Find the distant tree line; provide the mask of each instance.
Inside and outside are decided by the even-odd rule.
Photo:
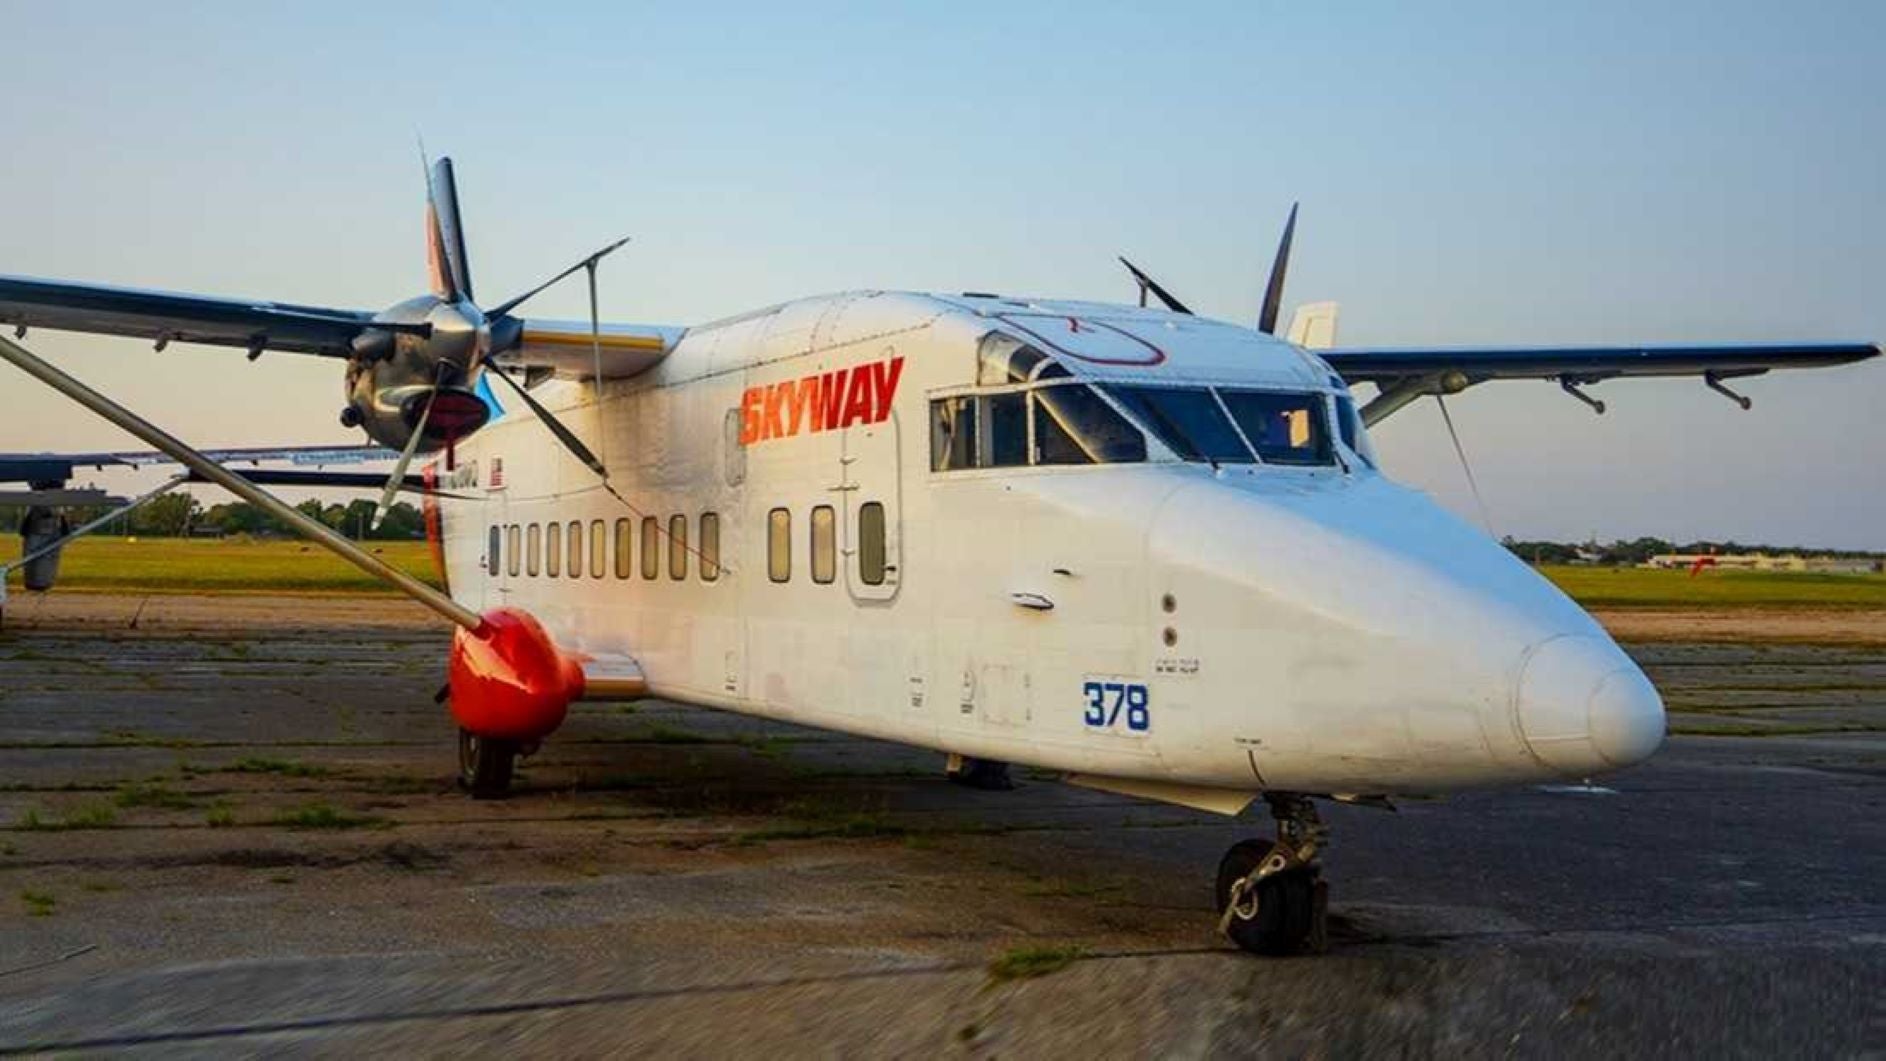
[[[1742,543],[1731,540],[1705,540],[1677,543],[1653,537],[1642,537],[1631,540],[1616,540],[1606,544],[1591,542],[1581,544],[1550,541],[1521,541],[1508,536],[1501,541],[1514,554],[1531,563],[1557,564],[1579,562],[1624,566],[1639,565],[1656,555],[1679,554],[1750,554],[1772,556],[1806,556],[1848,558],[1874,558],[1881,554],[1865,551],[1841,550],[1804,546],[1782,546]]]
[[[247,502],[225,502],[205,508],[193,497],[185,493],[171,493],[156,499],[96,532],[148,537],[178,537],[206,534],[217,535],[294,536],[288,527]],[[423,515],[417,507],[405,502],[394,503],[377,528],[371,525],[376,502],[359,498],[345,505],[309,499],[295,506],[302,513],[350,537],[374,540],[406,540],[424,537]],[[74,527],[111,511],[104,506],[74,506],[64,511]],[[0,507],[0,532],[17,532],[24,508]]]

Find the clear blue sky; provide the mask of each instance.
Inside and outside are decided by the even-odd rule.
[[[688,323],[803,294],[853,287],[980,290],[1127,300],[1133,291],[1113,255],[1131,255],[1201,310],[1249,319],[1287,204],[1305,203],[1288,301],[1334,298],[1344,303],[1342,340],[1357,344],[1886,338],[1886,4],[1833,4],[1117,4],[753,5],[57,4],[0,0],[7,59],[0,66],[0,271],[374,308],[423,291],[422,181],[414,137],[458,160],[476,281],[485,302],[508,296],[618,233],[637,238],[603,273],[603,313],[612,319]],[[1498,531],[1525,536],[1719,535],[1886,549],[1886,365],[1749,381],[1756,409],[1746,415],[1694,382],[1604,384],[1612,412],[1598,419],[1545,383],[1478,387],[1452,406]],[[339,366],[280,354],[249,366],[238,353],[46,335],[39,348],[194,441],[220,444],[341,440]],[[0,450],[125,445],[124,438],[9,371],[0,376]],[[1392,471],[1470,516],[1473,504],[1431,402],[1392,417],[1376,436]],[[540,313],[582,315],[575,285],[534,305]]]

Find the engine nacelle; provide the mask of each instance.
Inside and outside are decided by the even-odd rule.
[[[346,378],[348,403],[342,414],[343,424],[362,427],[373,440],[392,449],[404,450],[423,417],[425,430],[417,445],[419,452],[432,452],[475,432],[487,422],[492,411],[475,389],[490,340],[489,329],[477,308],[467,303],[450,303],[428,296],[401,303],[376,316],[378,322],[429,325],[431,334],[369,330],[357,340]]]
[[[33,506],[26,511],[20,526],[22,541],[22,555],[27,555],[64,537],[70,530],[70,525],[65,516],[47,507]],[[43,592],[51,589],[56,582],[62,549],[56,549],[23,565],[22,570],[23,585],[28,591]]]

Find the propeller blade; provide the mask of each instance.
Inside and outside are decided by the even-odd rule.
[[[607,481],[608,472],[601,460],[557,418],[539,403],[524,387],[487,357],[485,364],[492,374],[505,381],[552,433],[568,450],[601,478]]]
[[[1141,288],[1141,304],[1144,305],[1144,294],[1150,290],[1170,311],[1191,316],[1192,311],[1149,276],[1124,257],[1119,257],[1120,261],[1129,271]]]
[[[377,529],[405,484],[407,471],[422,437],[438,392],[436,386],[429,395],[420,417],[393,471],[375,508],[370,526]]]
[[[1275,336],[1281,308],[1281,303],[1297,217],[1299,204],[1293,203],[1272,267],[1258,324],[1258,330]]]
[[[629,242],[632,237],[624,237],[611,243],[572,265],[548,280],[486,312],[485,316],[489,320],[495,321],[507,315],[519,305],[580,270],[593,267],[600,260]]]
[[[428,250],[434,293],[442,299],[453,302],[473,299],[468,258],[460,216],[454,171],[450,158],[442,157],[432,167],[428,183]]]

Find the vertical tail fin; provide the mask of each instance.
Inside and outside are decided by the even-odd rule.
[[[1329,349],[1335,345],[1338,319],[1339,304],[1331,301],[1299,305],[1294,312],[1287,334],[1288,341],[1303,348],[1313,350]]]

